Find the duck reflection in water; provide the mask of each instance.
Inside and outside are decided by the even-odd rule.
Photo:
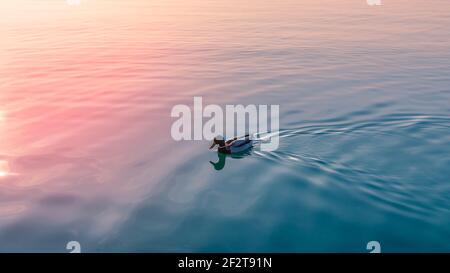
[[[241,159],[247,156],[251,155],[251,149],[250,149],[246,151],[238,154],[231,154],[217,153],[218,159],[218,161],[217,162],[209,161],[212,166],[213,166],[215,170],[219,171],[223,169],[225,166],[226,161],[227,157],[230,157],[234,159]]]

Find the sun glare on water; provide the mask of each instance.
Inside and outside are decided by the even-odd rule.
[[[3,177],[7,176],[9,172],[9,165],[7,161],[1,160],[0,161],[0,178]],[[4,114],[1,110],[0,113],[0,130],[2,125],[5,119]],[[0,132],[1,134],[1,129]]]
[[[0,178],[3,177],[5,177],[9,175],[9,165],[7,161],[0,161]]]

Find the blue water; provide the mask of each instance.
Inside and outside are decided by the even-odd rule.
[[[21,16],[2,17],[6,40],[1,56],[7,65],[0,69],[0,132],[3,138],[0,148],[0,161],[7,162],[9,174],[0,179],[0,251],[45,251],[66,252],[66,242],[78,240],[86,252],[365,252],[368,241],[379,241],[383,252],[450,252],[450,3],[446,1],[384,1],[383,6],[371,7],[364,1],[239,1],[132,1],[126,4],[99,1],[73,8],[53,0],[20,7],[36,16],[34,25]],[[172,106],[180,103],[191,105],[194,96],[202,96],[205,104],[280,104],[280,147],[277,151],[266,152],[253,149],[241,155],[221,157],[208,149],[208,141],[174,142],[170,135]],[[225,164],[216,169],[211,163],[220,161]]]

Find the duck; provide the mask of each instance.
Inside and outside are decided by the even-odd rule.
[[[217,135],[212,141],[211,145],[208,149],[213,149],[217,144],[218,146],[218,153],[229,154],[234,154],[241,153],[248,150],[253,147],[253,141],[254,140],[250,139],[250,134],[249,136],[248,134],[243,137],[240,138],[236,137],[232,139],[225,140],[225,138],[221,135]]]

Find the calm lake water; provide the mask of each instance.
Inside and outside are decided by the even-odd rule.
[[[17,1],[0,2],[0,251],[39,251],[66,252],[66,242],[80,241],[83,252],[190,252],[194,251],[273,252],[366,252],[367,241],[379,241],[384,252],[413,251],[423,252],[450,251],[450,2],[446,0],[383,0],[383,6],[368,6],[365,0],[296,0],[262,1],[141,0],[121,1],[81,0],[81,5],[68,5],[65,0]],[[170,136],[172,106],[180,103],[192,105],[194,96],[202,96],[205,104],[280,104],[280,148],[272,153],[255,150],[239,158],[225,157],[225,167],[218,171],[210,162],[218,161],[218,154],[208,150],[208,141],[174,141]]]

